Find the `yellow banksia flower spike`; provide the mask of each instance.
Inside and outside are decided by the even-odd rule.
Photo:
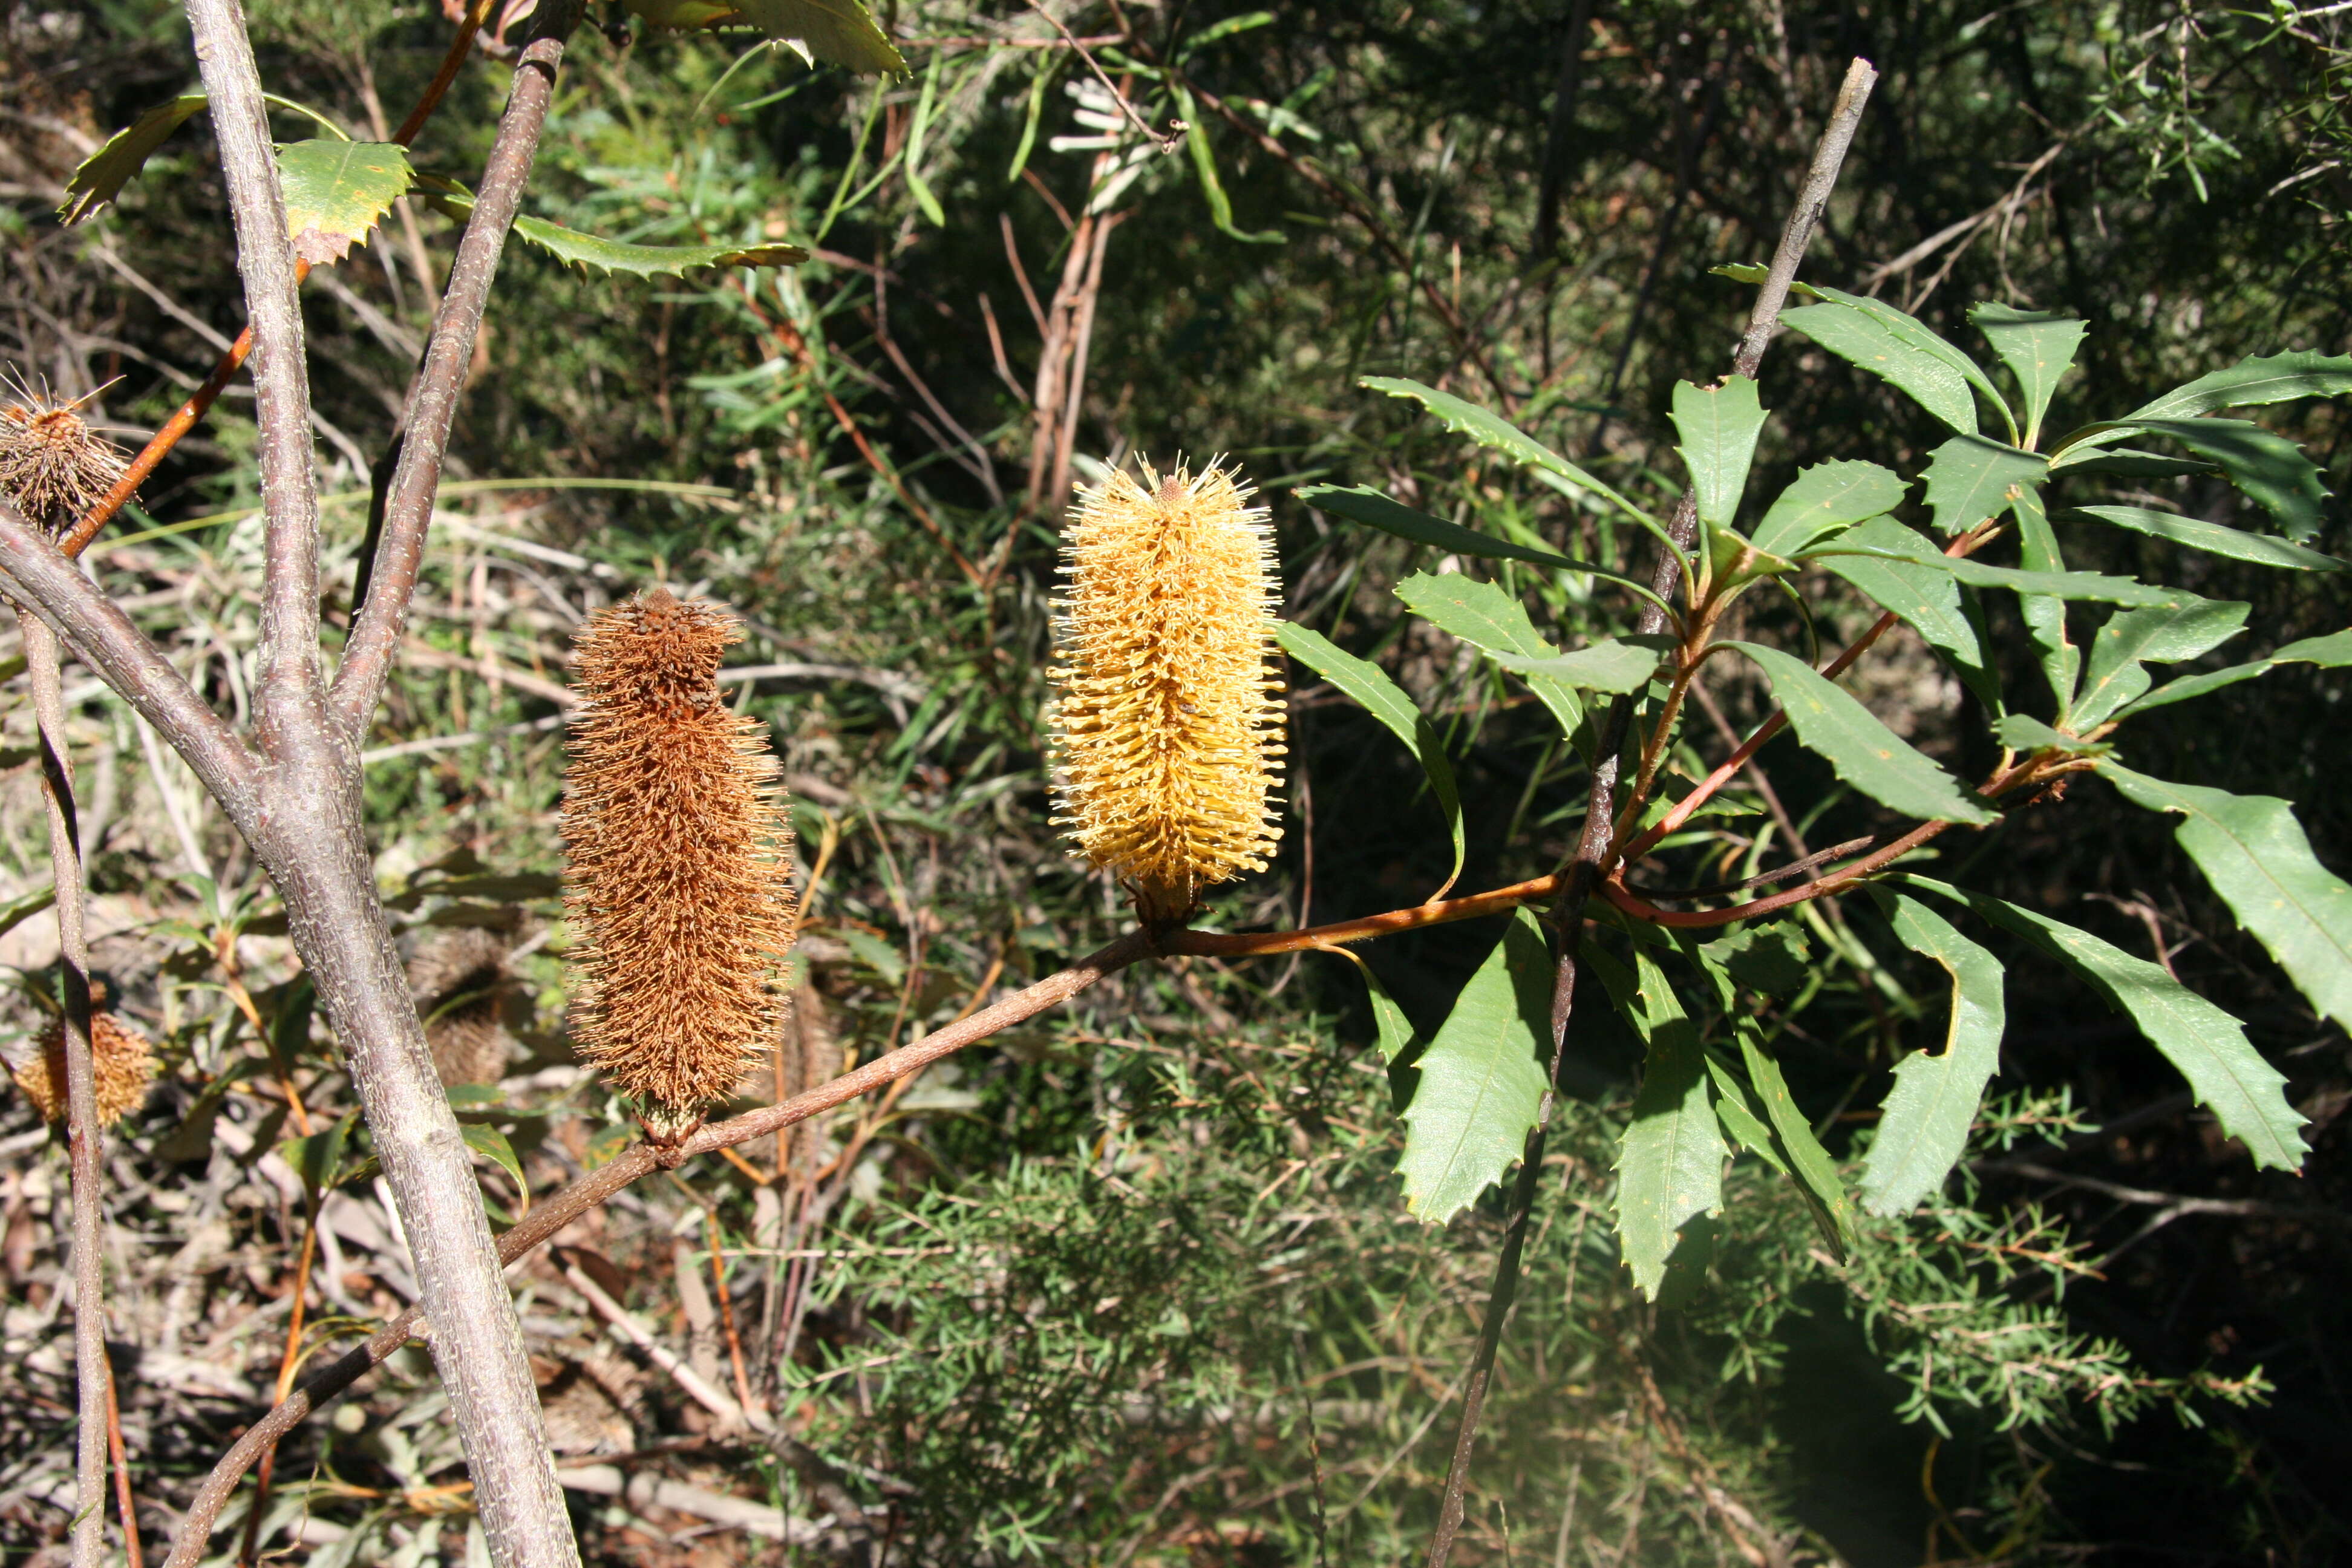
[[[111,1126],[144,1107],[156,1069],[152,1046],[142,1034],[107,1013],[94,1013],[89,1022],[96,1110],[100,1126]],[[13,1073],[15,1083],[48,1122],[64,1122],[68,1113],[64,1019],[53,1018],[34,1040],[32,1054]]]
[[[1270,792],[1284,753],[1282,686],[1270,641],[1278,587],[1266,510],[1245,504],[1253,491],[1217,461],[1194,477],[1181,464],[1164,479],[1144,463],[1140,481],[1122,471],[1081,492],[1064,535],[1065,595],[1055,601],[1056,698],[1049,715],[1057,812],[1077,855],[1129,886],[1141,921],[1153,929],[1181,923],[1196,910],[1202,889],[1265,867],[1280,837]]]
[[[784,1018],[783,963],[796,932],[789,869],[790,833],[777,765],[762,722],[731,713],[714,679],[724,648],[741,638],[740,622],[724,608],[656,590],[593,615],[577,637],[573,685],[583,700],[571,722],[562,834],[567,854],[565,905],[571,927],[574,1038],[581,1056],[633,1100],[656,1142],[675,1145],[700,1123],[705,1107],[730,1099],[750,1063],[776,1046]]]

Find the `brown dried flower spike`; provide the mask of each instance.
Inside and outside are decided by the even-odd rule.
[[[100,1125],[112,1125],[141,1109],[147,1099],[156,1068],[149,1040],[109,1013],[96,1013],[90,1021],[96,1109]],[[63,1122],[68,1114],[64,1020],[58,1017],[36,1037],[34,1054],[12,1074],[17,1087],[49,1122]]]
[[[1264,867],[1280,835],[1268,795],[1283,753],[1279,672],[1268,661],[1276,588],[1265,510],[1244,505],[1251,491],[1214,462],[1195,479],[1181,465],[1165,479],[1143,464],[1141,484],[1122,471],[1081,496],[1066,531],[1063,567],[1069,591],[1055,604],[1058,698],[1048,718],[1055,735],[1055,793],[1076,853],[1129,885],[1144,924],[1161,928],[1189,919],[1203,888]]]
[[[106,495],[126,468],[122,454],[113,444],[91,431],[78,412],[85,399],[57,405],[18,381],[10,388],[16,398],[0,405],[0,493],[35,526],[54,536],[68,531],[89,507]]]
[[[788,823],[763,723],[730,713],[714,679],[724,648],[740,638],[740,622],[724,609],[656,590],[594,614],[577,637],[573,683],[583,700],[572,721],[562,833],[568,855],[565,902],[572,931],[575,1039],[583,1057],[635,1101],[654,1140],[674,1145],[699,1124],[704,1108],[730,1097],[751,1060],[776,1045],[783,1016],[782,963],[794,937]]]

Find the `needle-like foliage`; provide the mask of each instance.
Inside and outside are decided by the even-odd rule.
[[[1067,826],[1076,853],[1126,882],[1147,925],[1181,923],[1196,908],[1202,889],[1264,867],[1280,835],[1268,795],[1283,753],[1281,679],[1268,661],[1276,580],[1265,509],[1245,505],[1251,489],[1214,461],[1195,478],[1180,466],[1164,479],[1143,464],[1141,483],[1123,471],[1082,494],[1066,530],[1063,572],[1069,586],[1056,604],[1057,697],[1051,714],[1059,824]]]
[[[730,711],[714,679],[724,648],[740,638],[740,622],[724,609],[656,590],[593,615],[578,637],[573,682],[583,700],[572,723],[562,835],[568,854],[565,904],[572,929],[575,1040],[583,1056],[639,1105],[648,1130],[660,1141],[682,1139],[710,1104],[729,1099],[749,1062],[775,1046],[785,1004],[781,967],[795,933],[789,868],[790,831],[764,725]]]

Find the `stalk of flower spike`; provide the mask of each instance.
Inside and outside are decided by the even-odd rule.
[[[1151,930],[1180,925],[1196,910],[1202,889],[1264,868],[1280,836],[1270,793],[1284,753],[1280,669],[1272,660],[1272,614],[1278,592],[1266,510],[1245,505],[1251,492],[1216,461],[1193,477],[1181,465],[1164,479],[1143,464],[1141,482],[1121,471],[1081,495],[1066,529],[1063,569],[1068,590],[1056,603],[1056,699],[1049,713],[1058,824],[1067,826],[1075,855],[1113,873],[1130,889],[1139,919]]]
[[[574,1040],[582,1056],[633,1100],[656,1142],[674,1145],[700,1123],[704,1108],[730,1098],[751,1061],[775,1046],[784,1016],[783,962],[795,934],[789,872],[790,827],[764,724],[730,712],[714,680],[723,649],[741,637],[740,622],[724,609],[656,590],[593,615],[577,637],[573,684],[583,700],[572,721],[562,833],[567,853],[565,904],[571,929]]]

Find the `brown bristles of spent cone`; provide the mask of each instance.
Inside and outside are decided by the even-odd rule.
[[[783,962],[794,937],[788,817],[764,723],[730,713],[714,679],[724,648],[740,639],[740,623],[725,609],[657,590],[593,615],[577,637],[572,684],[583,700],[571,722],[562,834],[567,854],[565,904],[571,928],[574,1039],[582,1057],[634,1101],[656,1141],[677,1142],[699,1122],[704,1108],[730,1097],[751,1061],[775,1047],[784,1020]]]
[[[91,505],[109,493],[126,468],[125,456],[114,444],[92,431],[79,414],[79,401],[60,404],[37,395],[20,382],[10,388],[15,396],[0,404],[0,494],[37,527],[54,536],[68,530]]]
[[[408,979],[422,1019],[436,1076],[443,1086],[496,1083],[503,1076],[512,1043],[500,1016],[513,981],[508,962],[510,944],[505,933],[478,927],[455,927],[436,931],[420,945],[407,964]]]
[[[156,1068],[150,1041],[110,1013],[92,1016],[90,1026],[96,1107],[100,1125],[111,1126],[144,1107]],[[37,1037],[35,1053],[13,1073],[15,1083],[48,1122],[63,1122],[68,1115],[67,1076],[64,1020],[53,1019]]]
[[[1057,814],[1078,855],[1128,884],[1143,923],[1160,929],[1189,919],[1205,888],[1265,867],[1280,837],[1271,790],[1284,754],[1282,687],[1270,642],[1278,586],[1265,510],[1246,505],[1251,490],[1215,461],[1195,478],[1181,464],[1165,479],[1143,463],[1141,481],[1122,471],[1081,494],[1064,534],[1065,595],[1055,601],[1056,698],[1049,714]]]

